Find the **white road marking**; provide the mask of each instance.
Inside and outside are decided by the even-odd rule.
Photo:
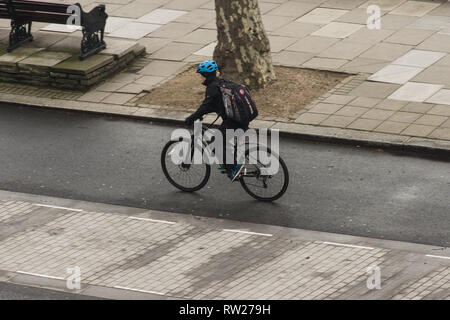
[[[45,207],[57,209],[67,210],[72,211],[81,212],[84,210],[70,208],[55,206],[49,205],[37,204],[33,204],[34,206]]]
[[[340,246],[356,248],[365,249],[369,250],[373,250],[375,248],[362,246],[355,245],[345,244],[330,242],[324,242],[322,243],[331,245]]]
[[[26,272],[22,271],[17,271],[17,273],[29,275],[40,277],[48,278],[53,279],[62,280],[66,280],[66,279],[58,277],[51,276],[39,274]]]
[[[270,237],[274,236],[272,234],[268,234],[252,232],[239,230],[225,229],[222,230],[228,232],[241,233],[254,235],[258,235]]]
[[[142,290],[130,288],[118,286],[114,286],[114,288],[133,291],[139,292],[153,294],[164,295],[166,294],[158,292]]]
[[[442,259],[446,259],[450,260],[450,257],[448,256],[444,256],[430,255],[426,255],[427,257],[438,258]]]
[[[128,219],[139,220],[148,221],[153,222],[169,224],[176,224],[176,222],[173,222],[161,220],[150,219],[146,218],[132,217],[131,216],[127,218],[130,218]]]

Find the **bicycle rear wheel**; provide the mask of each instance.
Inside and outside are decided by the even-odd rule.
[[[258,155],[256,158],[254,151],[258,150],[256,146],[252,149],[248,147],[245,153],[245,163],[244,172],[240,179],[241,184],[243,188],[249,195],[258,200],[269,202],[274,201],[282,197],[288,188],[289,182],[289,175],[287,167],[282,158],[267,147],[263,147],[264,152],[271,156],[271,161],[275,161],[277,163],[271,163],[270,166],[278,165],[278,170],[269,174],[264,170],[269,168],[269,166],[262,163]]]
[[[163,171],[167,179],[172,185],[181,190],[187,192],[194,192],[199,190],[205,186],[209,179],[211,171],[210,165],[206,164],[187,164],[183,163],[177,164],[173,162],[172,155],[173,153],[178,151],[181,143],[187,143],[182,141],[169,141],[163,149],[161,156],[161,163]]]

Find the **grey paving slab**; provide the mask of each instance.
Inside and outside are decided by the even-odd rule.
[[[271,31],[271,35],[276,35],[297,38],[302,38],[309,35],[320,28],[320,25],[312,24],[310,23],[292,22],[272,32]]]
[[[146,14],[159,7],[159,4],[153,2],[147,1],[128,1],[127,3],[123,3],[124,5],[119,7],[115,10],[111,12],[110,11],[111,15],[116,16],[136,19],[141,17]]]
[[[55,51],[59,51],[75,53],[79,53],[80,51],[80,45],[82,40],[82,36],[74,35],[70,35],[55,43],[48,47],[47,46],[47,50]]]
[[[285,16],[295,18],[301,17],[313,9],[318,5],[314,3],[303,2],[299,2],[289,1],[290,2],[285,2],[276,8],[270,11],[270,15]]]
[[[214,43],[208,44],[208,45],[193,53],[195,55],[203,56],[207,56],[212,57],[216,46],[217,46],[217,42],[212,42]]]
[[[366,28],[361,28],[361,29],[357,31],[348,37],[347,36],[346,40],[354,42],[363,43],[376,44],[382,41],[391,35],[396,31],[392,30],[387,30],[383,29],[377,30],[373,30]]]
[[[348,10],[335,9],[327,8],[317,8],[297,19],[296,22],[301,22],[315,24],[327,24],[348,13]]]
[[[21,64],[22,65],[31,65],[48,67],[53,66],[63,61],[72,57],[72,54],[63,52],[41,51],[38,52],[19,62],[19,68]]]
[[[393,10],[405,2],[407,1],[405,0],[370,0],[359,6],[362,8],[366,8],[371,5],[375,5],[379,7],[382,10],[390,11]]]
[[[289,51],[284,50],[280,52],[273,55],[272,56],[273,63],[281,65],[298,67],[310,59],[314,56],[312,53],[299,52]]]
[[[385,15],[384,15],[382,20],[380,20],[382,29],[399,30],[409,25],[418,19],[417,17],[400,15],[394,14],[387,14]]]
[[[425,101],[425,102],[439,104],[450,105],[450,90],[446,89],[441,89],[432,96]]]
[[[411,112],[420,113],[426,113],[435,106],[433,105],[428,103],[416,102],[407,102],[407,104],[401,108],[401,111]],[[390,101],[394,101],[396,100],[392,100]],[[407,101],[403,101],[401,102],[405,102]]]
[[[173,0],[164,5],[166,8],[180,10],[186,10],[188,11],[199,8],[209,2],[208,0],[192,0],[188,1],[180,0]]]
[[[79,101],[98,102],[99,102],[103,100],[109,95],[112,94],[109,92],[95,91],[91,91],[78,98]]]
[[[69,59],[67,59],[56,65],[51,68],[58,72],[62,71],[64,72],[68,72],[80,74],[86,74],[98,69],[108,64],[114,60],[113,56],[105,55],[95,55],[88,58],[82,61],[81,62],[76,54]]]
[[[288,47],[287,50],[293,51],[297,51],[313,53],[319,53],[323,51],[331,46],[338,41],[338,39],[332,38],[312,36],[308,36],[298,41],[294,44]]]
[[[368,97],[385,99],[401,86],[397,84],[392,84],[366,81],[351,91],[350,95],[362,97]]]
[[[64,39],[69,35],[65,34],[50,32],[43,32],[39,31],[33,33],[33,41],[22,45],[22,47],[46,48]]]
[[[450,85],[450,67],[444,66],[432,66],[427,68],[422,72],[415,77],[414,76],[413,81],[418,82],[432,83],[437,84]]]
[[[450,53],[450,35],[440,34],[434,34],[419,45],[415,49],[427,50]]]
[[[143,69],[139,72],[139,74],[149,76],[169,76],[175,73],[180,71],[186,64],[182,62],[166,61],[152,61]]]
[[[342,70],[347,70],[345,71],[360,73],[358,72],[369,73],[374,73],[385,67],[388,63],[388,62],[381,60],[372,59],[360,58],[358,57],[350,61],[342,67]]]
[[[168,79],[166,77],[158,76],[143,76],[133,82],[135,83],[143,85],[145,85],[147,88],[151,88],[159,84],[166,79]]]
[[[170,39],[160,38],[146,37],[139,40],[139,44],[144,46],[146,48],[146,52],[151,54],[152,53],[156,51],[157,51],[171,42],[171,40]]]
[[[269,34],[268,39],[269,37],[271,52],[274,53],[279,52],[282,50],[287,48],[296,42],[298,40],[295,38],[288,37],[274,36],[270,36]]]
[[[199,27],[197,26],[199,25],[192,23],[187,23],[173,22],[168,24],[161,27],[155,31],[154,31],[148,36],[150,37],[163,38],[174,40],[190,33]]]
[[[436,31],[450,27],[450,17],[448,16],[439,16],[425,15],[407,26],[406,28],[411,28],[416,30],[418,29]]]
[[[262,16],[262,19],[265,30],[269,32],[274,31],[284,26],[285,26],[293,21],[293,18],[289,17],[284,17],[275,15],[271,15],[270,14]]]
[[[201,25],[207,24],[216,19],[216,15],[215,10],[198,9],[194,9],[188,13],[174,20],[174,22],[193,23],[194,23],[198,26],[203,26]]]
[[[0,64],[6,64],[4,63],[10,64],[14,64],[21,61],[42,50],[44,49],[42,48],[19,48],[11,52],[0,56]]]
[[[436,3],[420,1],[406,1],[392,11],[390,12],[393,14],[405,15],[410,16],[415,16],[419,17],[423,16],[429,12],[436,8],[440,5],[440,3]]]
[[[359,56],[362,58],[376,59],[380,60],[393,61],[408,52],[413,46],[402,45],[398,44],[384,43],[379,43],[366,51]]]
[[[440,5],[440,6],[428,13],[429,15],[436,16],[450,16],[450,3],[446,2],[445,2]]]
[[[327,0],[321,4],[321,7],[349,10],[357,7],[363,4],[363,3],[367,1],[368,0]]]
[[[335,21],[342,22],[358,24],[366,24],[368,19],[369,15],[366,8],[356,8],[336,19]],[[381,12],[381,16],[382,15],[386,12]]]
[[[108,36],[112,37],[130,39],[137,40],[144,37],[150,33],[160,28],[162,25],[145,23],[134,22],[130,22],[122,27],[111,32]]]
[[[128,18],[119,17],[109,16],[106,23],[105,29],[105,33],[110,33],[134,21],[134,19]]]
[[[188,13],[187,11],[173,10],[162,8],[158,8],[147,14],[143,16],[137,20],[139,22],[155,24],[166,24]]]
[[[428,30],[406,29],[401,29],[391,36],[384,40],[386,42],[401,44],[410,45],[414,45],[412,46],[418,45],[432,35],[436,31],[432,30]]]
[[[412,82],[408,82],[397,90],[391,95],[390,94],[389,99],[409,101],[422,102],[428,99],[443,87],[443,85],[430,84],[424,83]]]
[[[372,44],[352,42],[346,40],[338,42],[320,53],[318,57],[352,60],[371,47]]]
[[[407,66],[412,66],[426,68],[430,66],[448,54],[444,52],[425,51],[421,50],[412,50],[404,55],[393,61],[393,64]]]
[[[421,115],[417,113],[415,113],[399,111],[399,112],[394,113],[389,119],[391,121],[399,122],[412,123],[421,117]]]
[[[198,44],[202,44],[204,45],[217,41],[217,32],[216,30],[206,29],[198,29],[184,36],[177,39],[177,42],[182,42]]]
[[[320,29],[312,33],[313,36],[318,36],[336,38],[346,38],[360,29],[364,27],[363,25],[349,23],[335,22],[331,22]]]
[[[112,55],[116,58],[119,58],[133,51],[138,51],[141,47],[138,42],[132,41],[119,40],[113,39],[109,39],[108,42],[106,49],[104,49],[101,53],[101,54],[105,54]]]
[[[167,60],[180,61],[182,60],[194,52],[203,47],[199,44],[181,43],[177,42],[173,42],[152,54],[150,58],[156,59]]]
[[[314,57],[303,64],[302,67],[314,69],[327,70],[334,70],[338,69],[346,63],[349,61],[344,59],[322,58],[318,57]]]
[[[422,71],[425,69],[423,68],[409,66],[397,65],[388,65],[374,74],[368,78],[368,80],[375,81],[390,83],[403,84],[407,82]]]

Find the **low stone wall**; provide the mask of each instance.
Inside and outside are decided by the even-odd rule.
[[[18,62],[13,59],[0,59],[0,81],[17,83],[82,91],[86,91],[92,86],[113,75],[119,72],[139,56],[145,53],[145,47],[136,45],[119,54],[98,54],[83,61],[78,60],[78,55],[74,54],[56,65],[50,66],[47,65],[37,58],[31,59],[24,59]],[[55,52],[48,52],[44,50],[37,53],[31,54],[29,58],[34,58],[38,53],[41,56],[58,54]]]

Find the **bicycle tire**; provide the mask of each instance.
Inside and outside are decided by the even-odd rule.
[[[203,188],[207,183],[210,177],[211,171],[211,166],[207,164],[202,164],[207,167],[206,168],[205,175],[204,177],[198,185],[193,187],[187,187],[180,184],[175,181],[169,173],[166,165],[167,153],[171,145],[172,145],[179,142],[180,141],[169,141],[165,146],[162,151],[161,156],[161,163],[164,174],[167,180],[174,186],[180,190],[186,192],[194,192],[199,190]]]
[[[273,152],[272,152],[270,148],[266,147],[268,152],[271,154],[275,155],[279,162],[285,178],[281,189],[276,195],[269,197],[262,197],[258,195],[251,191],[246,182],[243,176],[239,179],[242,187],[250,196],[259,201],[268,202],[272,202],[277,200],[283,196],[287,190],[289,183],[289,172],[287,167],[283,159],[277,154]],[[245,156],[247,157],[250,152],[250,148],[246,148]]]

